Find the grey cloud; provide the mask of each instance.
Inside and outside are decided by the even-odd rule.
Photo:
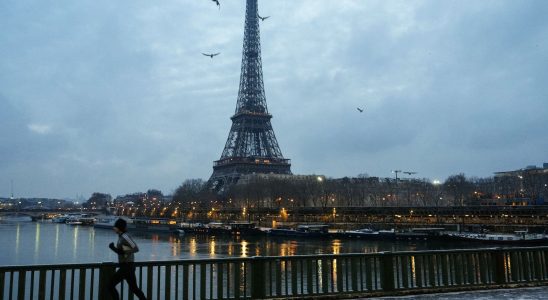
[[[329,176],[351,176],[365,172],[375,176],[390,176],[392,168],[413,168],[424,177],[443,179],[453,173],[487,176],[496,171],[546,162],[546,83],[548,54],[547,4],[541,1],[335,1],[260,1],[260,13],[273,16],[260,24],[265,87],[272,123],[284,155],[292,160],[294,173],[322,173]],[[1,2],[0,25],[6,33],[0,36],[0,114],[2,146],[1,178],[14,178],[23,196],[71,196],[99,191],[117,195],[156,187],[168,193],[186,178],[209,177],[213,161],[219,158],[229,130],[237,98],[243,34],[244,1],[226,2],[220,11],[207,1],[93,1],[63,2],[27,0]],[[51,126],[47,135],[29,131],[29,124]],[[205,51],[218,51],[223,54],[212,60],[198,54]],[[0,184],[0,195],[7,194],[9,184]],[[367,108],[362,115],[355,110],[357,106]]]

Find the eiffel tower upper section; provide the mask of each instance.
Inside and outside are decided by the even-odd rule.
[[[231,117],[232,125],[230,132],[220,159],[214,162],[214,171],[210,179],[215,188],[228,184],[235,183],[241,175],[259,173],[291,174],[290,167],[290,160],[284,158],[277,142],[270,120],[273,116],[268,112],[263,82],[259,23],[258,6],[257,0],[247,0],[241,72],[239,90],[235,114]]]

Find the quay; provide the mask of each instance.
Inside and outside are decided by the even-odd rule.
[[[523,247],[519,248],[494,248],[459,250],[441,250],[319,255],[260,257],[136,262],[138,283],[149,299],[262,299],[289,298],[300,299],[327,298],[338,299],[477,290],[484,289],[548,285],[548,247]],[[31,266],[0,266],[0,299],[109,299],[105,292],[105,286],[116,267],[116,263],[94,263],[86,264],[35,265]],[[133,299],[128,293],[127,285],[121,284],[122,299]]]
[[[406,228],[422,226],[434,227],[445,226],[489,226],[495,228],[510,229],[526,227],[544,230],[548,221],[548,205],[530,206],[442,206],[438,207],[424,206],[394,207],[390,206],[380,207],[291,207],[283,208],[284,214],[281,213],[282,208],[258,208],[250,207],[246,209],[246,220],[258,224],[258,226],[271,227],[273,222],[294,224],[317,223],[332,224],[336,227],[347,229],[360,224],[367,224],[378,227],[393,228]],[[215,210],[213,215],[211,208],[198,208],[192,211],[192,217],[177,218],[185,222],[221,222],[225,223],[242,219],[242,208],[224,207]],[[82,212],[78,210],[0,210],[0,216],[27,216],[34,220],[48,219],[55,215],[63,213]],[[86,214],[97,215],[103,214],[104,210],[87,210]],[[134,217],[159,218],[163,216],[141,216]]]

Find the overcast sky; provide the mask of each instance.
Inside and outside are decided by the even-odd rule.
[[[429,1],[259,0],[259,15],[272,17],[260,23],[264,82],[273,127],[284,157],[291,159],[293,174],[321,174],[332,177],[356,176],[361,173],[382,177],[393,177],[391,170],[416,171],[415,177],[444,180],[451,174],[486,177],[497,171],[511,170],[548,161],[548,1],[483,0]],[[213,161],[219,159],[228,135],[238,93],[245,8],[245,0],[221,0],[220,11],[211,0],[77,0],[0,0],[0,196],[9,196],[11,179],[16,197],[89,197],[94,191],[120,195],[155,188],[169,194],[188,178],[210,178]],[[200,52],[222,52],[211,60]]]

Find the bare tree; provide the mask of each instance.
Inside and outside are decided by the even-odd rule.
[[[443,185],[445,190],[452,198],[452,206],[462,206],[465,204],[465,200],[472,194],[473,188],[472,183],[467,180],[463,173],[457,175],[453,175],[448,178]]]

